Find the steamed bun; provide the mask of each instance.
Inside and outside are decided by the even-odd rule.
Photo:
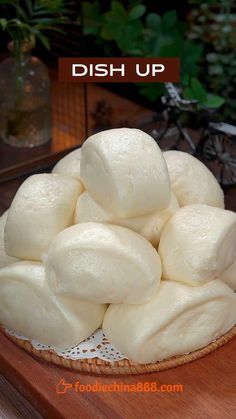
[[[163,274],[164,278],[188,283],[192,285],[198,285],[219,277],[234,262],[236,255],[236,214],[230,211],[199,204],[183,207],[171,218],[165,226],[159,244],[159,253],[162,260]]]
[[[80,182],[74,179],[57,174],[40,174],[32,176],[25,180],[17,192],[12,202],[7,218],[5,229],[5,247],[8,255],[24,259],[36,260],[40,260],[42,252],[48,249],[51,242],[60,231],[72,224],[73,220],[73,215],[77,199],[82,190],[82,186]]]
[[[80,180],[80,168],[81,152],[81,148],[77,148],[79,149],[74,150],[58,161],[58,162],[54,167],[52,171],[53,174],[58,173],[56,174],[61,174],[63,175],[72,177],[78,180]]]
[[[236,291],[236,259],[231,266],[230,264],[230,266],[227,270],[222,273],[221,277],[222,281],[223,281],[230,287],[235,291]]]
[[[169,206],[165,209],[151,214],[130,218],[118,218],[112,213],[106,210],[94,200],[87,190],[79,196],[76,206],[75,215],[75,223],[92,222],[110,223],[126,227],[138,233],[144,237],[155,246],[158,244],[162,230],[165,224],[169,219],[179,208],[178,203],[173,193],[171,193],[171,200]]]
[[[151,136],[137,129],[119,128],[101,132],[93,135],[86,140],[82,147],[81,170],[81,178],[84,185],[94,199],[107,210],[119,217],[134,217],[158,211],[166,208],[170,202],[170,190],[169,177],[166,164],[164,158],[160,149]]]
[[[136,233],[123,227],[119,226],[91,222],[78,224],[68,228],[60,233],[52,243],[47,253],[43,258],[46,268],[46,273],[51,287],[57,295],[64,295],[98,303],[125,302],[133,304],[140,304],[150,300],[154,296],[159,285],[161,274],[161,262],[157,252],[148,241]]]
[[[46,280],[44,267],[41,263],[33,262],[19,262],[0,270],[0,323],[7,328],[30,339],[34,339],[42,343],[55,346],[61,349],[74,346],[86,338],[100,326],[106,309],[105,305],[84,302],[71,298],[71,299],[60,297],[56,298],[51,291]]]
[[[198,287],[193,287],[173,281],[162,281],[156,296],[149,302],[143,305],[111,304],[104,317],[103,329],[110,342],[130,360],[140,363],[151,363],[177,355],[188,353],[200,349],[224,334],[233,327],[236,321],[236,297],[231,289],[221,281],[216,280]]]
[[[4,242],[4,233],[6,221],[8,213],[8,211],[5,211],[0,218],[0,268],[4,267],[13,263],[17,262],[18,260],[17,258],[11,257],[6,254]]]
[[[204,204],[221,208],[224,208],[224,195],[222,190],[216,179],[207,167],[196,158],[187,153],[179,151],[170,150],[163,153],[166,161],[170,177],[171,187],[181,207],[182,206],[193,204]]]

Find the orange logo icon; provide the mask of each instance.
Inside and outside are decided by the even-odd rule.
[[[61,378],[59,382],[57,384],[56,389],[56,393],[59,394],[64,394],[68,391],[67,390],[72,388],[72,383],[68,383],[63,379],[65,378]]]

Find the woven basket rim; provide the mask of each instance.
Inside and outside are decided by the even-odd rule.
[[[156,372],[186,364],[213,352],[231,340],[236,336],[236,325],[225,334],[206,346],[188,354],[174,356],[164,360],[148,364],[141,364],[135,363],[126,359],[111,362],[102,360],[99,358],[93,358],[74,360],[64,358],[58,355],[52,350],[39,350],[33,347],[30,341],[18,338],[7,333],[5,329],[1,328],[4,335],[10,340],[30,354],[36,357],[53,364],[59,366],[77,371],[100,375],[120,375],[143,374],[152,372]]]

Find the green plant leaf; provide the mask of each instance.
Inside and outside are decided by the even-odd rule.
[[[65,13],[67,12],[68,14],[68,10],[65,7],[70,5],[70,2],[65,0],[39,0],[35,2],[35,10],[37,10],[37,11],[45,9],[48,13],[52,14],[56,13],[57,14]]]
[[[124,7],[120,2],[116,1],[112,1],[111,4],[111,12],[114,17],[115,15],[118,20],[118,18],[122,20],[127,19],[128,15]]]
[[[128,20],[128,15],[124,16],[119,14],[117,14],[113,11],[109,11],[104,15],[105,21],[112,23],[122,24]]]
[[[40,10],[45,10],[45,5],[40,1],[36,1],[34,5],[34,13],[37,12],[42,11]]]
[[[19,2],[8,0],[0,0],[0,4],[3,4],[4,6],[8,5],[13,7],[15,10],[15,16],[19,16],[19,18],[22,18],[27,23],[28,17],[26,13],[22,7],[20,6]]]
[[[191,88],[192,87],[186,87],[183,91],[184,98],[188,99],[189,100],[196,99],[193,91]]]
[[[61,34],[65,35],[65,31],[55,26],[46,25],[42,24],[38,24],[33,27],[33,28],[41,32],[41,31],[48,30],[60,33]],[[32,28],[31,26],[30,30],[30,32]]]
[[[27,11],[30,17],[32,16],[33,12],[33,5],[31,0],[25,0],[25,5],[27,9]]]
[[[127,13],[122,3],[118,1],[112,1],[111,4],[111,10],[118,14],[122,15],[126,15]]]
[[[161,19],[160,15],[159,15],[155,13],[149,13],[146,17],[146,24],[148,27],[149,28],[153,30],[153,31],[157,31],[161,26]]]
[[[84,34],[87,35],[97,35],[99,32],[103,24],[104,20],[104,18],[100,10],[100,5],[98,1],[95,1],[93,4],[87,1],[82,3],[83,12],[84,20]]]
[[[125,18],[121,18],[121,16],[114,16],[110,20],[111,14],[107,21],[107,14],[112,12],[105,13],[105,22],[101,30],[100,34],[103,39],[111,41],[115,41],[118,47],[122,52],[123,54],[127,54],[127,51],[132,50],[136,45],[137,40],[142,37],[143,26],[140,19],[132,20],[128,20],[127,15]]]
[[[117,39],[116,41],[119,48],[126,54],[127,54],[127,51],[133,47],[134,43],[138,37],[140,32],[139,27],[140,26],[130,26],[128,25],[124,27],[122,32],[123,34],[123,36],[120,35]],[[137,23],[139,23],[138,20]]]
[[[165,93],[165,88],[163,83],[138,83],[136,84],[139,88],[139,93],[147,98],[149,101],[154,102]]]
[[[194,95],[194,99],[198,100],[200,102],[198,103],[203,103],[206,101],[207,97],[207,93],[203,86],[200,82],[199,80],[194,77],[191,80],[190,85]]]
[[[8,25],[7,19],[1,18],[0,21],[0,26],[3,31],[7,28],[7,23]]]
[[[178,55],[181,61],[181,75],[186,74],[184,73],[189,74],[190,77],[196,77],[199,73],[198,63],[202,54],[203,50],[201,45],[195,44],[191,41],[187,40],[182,40],[184,39],[180,37],[177,51],[180,53]]]
[[[41,42],[48,51],[50,48],[50,44],[48,39],[45,35],[40,32],[38,32],[37,35],[37,37]]]
[[[146,7],[144,5],[140,4],[141,5],[137,5],[132,8],[129,13],[129,20],[135,20],[141,18],[144,14],[146,10]]]
[[[189,74],[186,74],[186,73],[182,75],[181,79],[181,83],[183,87],[187,87],[189,84]]]
[[[207,94],[207,98],[204,104],[206,107],[213,108],[218,108],[222,106],[225,102],[225,99],[223,97],[209,93]]]
[[[178,57],[182,59],[183,55],[184,47],[183,39],[179,36],[174,36],[171,43],[168,45],[163,45],[160,52],[160,56],[165,57]]]
[[[100,34],[100,36],[106,41],[110,41],[114,40],[114,29],[113,25],[109,24],[110,23],[105,23],[102,28]]]
[[[163,15],[162,22],[162,26],[164,31],[168,31],[176,25],[177,21],[177,15],[176,10],[169,10]]]
[[[28,24],[16,18],[12,19],[8,21],[8,26],[11,26],[16,28],[20,30],[24,30],[28,31],[30,27]]]

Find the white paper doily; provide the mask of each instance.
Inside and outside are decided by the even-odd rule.
[[[24,340],[29,340],[34,348],[38,350],[53,350],[57,355],[67,359],[76,360],[81,359],[92,358],[96,357],[108,362],[119,361],[127,358],[111,344],[109,342],[105,335],[104,331],[101,328],[96,330],[91,336],[80,343],[77,346],[63,350],[59,350],[59,349],[55,347],[42,344],[34,340],[31,340],[21,335],[9,330],[5,328],[6,332],[10,335]]]

